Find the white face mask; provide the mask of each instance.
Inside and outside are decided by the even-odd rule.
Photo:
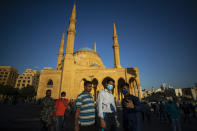
[[[108,84],[107,87],[109,90],[113,90],[113,85]]]
[[[61,97],[63,99],[66,97]]]

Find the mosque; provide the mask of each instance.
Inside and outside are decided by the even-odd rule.
[[[36,98],[39,99],[45,96],[46,90],[51,89],[52,91],[52,97],[56,99],[60,98],[60,93],[65,90],[66,94],[66,97],[70,99],[75,99],[79,93],[83,91],[84,87],[83,85],[85,80],[92,81],[93,85],[92,94],[96,101],[98,94],[100,90],[103,90],[107,80],[111,79],[115,81],[115,88],[113,89],[113,93],[116,101],[120,101],[123,97],[122,93],[121,85],[125,83],[125,82],[129,83],[130,88],[130,92],[141,99],[141,95],[140,82],[138,68],[134,67],[135,68],[122,68],[120,63],[119,50],[118,36],[117,36],[115,24],[113,24],[113,41],[114,63],[114,68],[106,68],[101,59],[99,55],[96,51],[96,42],[94,45],[94,49],[87,48],[83,48],[78,50],[74,52],[74,43],[76,32],[75,28],[76,22],[76,5],[74,4],[67,33],[66,46],[65,55],[64,53],[65,33],[63,33],[61,41],[58,55],[56,71],[50,68],[45,68],[41,71],[40,76],[39,83],[37,91],[37,95]]]

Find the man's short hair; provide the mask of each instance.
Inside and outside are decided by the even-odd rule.
[[[125,86],[129,88],[129,84],[128,83],[124,83],[122,86],[122,88]]]
[[[61,92],[61,96],[66,95],[66,92]]]
[[[85,81],[84,84],[84,86],[86,86],[90,84],[92,84],[92,82],[90,81]]]
[[[50,92],[52,91],[49,89],[45,91],[47,92],[45,93]]]
[[[107,79],[107,83],[108,85],[111,80],[114,84],[114,80],[112,79]]]

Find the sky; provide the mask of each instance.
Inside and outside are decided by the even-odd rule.
[[[88,47],[93,49],[95,40],[97,45],[97,51],[106,67],[111,69],[114,65],[113,49],[112,48],[113,42],[112,38],[113,34],[113,22],[115,22],[117,30],[120,55],[120,62],[123,67],[138,67],[139,71],[142,89],[151,89],[152,87],[159,88],[163,82],[176,88],[185,88],[190,86],[197,81],[197,5],[197,0],[74,0],[0,0],[0,65],[9,65],[17,68],[20,74],[28,68],[36,69],[40,71],[45,67],[49,67],[56,68],[57,56],[60,44],[62,33],[67,31],[70,17],[74,2],[76,2],[77,10],[77,18],[75,44],[74,51],[84,47]]]

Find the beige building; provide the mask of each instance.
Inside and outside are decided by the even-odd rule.
[[[66,49],[64,54],[65,33],[63,33],[58,55],[57,66],[56,70],[49,68],[45,68],[41,71],[40,75],[39,84],[37,92],[37,99],[44,97],[47,89],[52,89],[52,97],[57,99],[60,95],[60,92],[65,91],[69,99],[76,99],[77,95],[83,90],[83,86],[84,80],[88,80],[93,82],[93,88],[92,93],[96,101],[96,99],[99,91],[104,89],[105,84],[107,79],[113,79],[115,82],[115,87],[113,93],[115,96],[116,100],[121,100],[123,96],[122,94],[121,85],[126,82],[128,82],[131,88],[130,89],[131,93],[137,96],[141,99],[141,95],[140,82],[138,68],[134,67],[135,68],[122,68],[120,63],[118,38],[116,30],[115,24],[113,24],[113,41],[114,63],[114,68],[106,68],[101,59],[96,49],[96,42],[94,45],[94,49],[87,48],[83,48],[78,50],[74,52],[74,43],[76,32],[75,28],[76,22],[76,6],[74,5],[71,16],[70,21],[69,27],[67,31]]]
[[[39,77],[40,73],[36,70],[29,69],[25,69],[27,70],[22,74],[18,76],[15,86],[15,88],[19,88],[19,89],[23,88],[27,86],[32,86],[37,89],[39,81]]]
[[[0,85],[6,85],[14,87],[18,74],[18,70],[17,69],[10,66],[0,66]]]
[[[190,98],[194,100],[197,100],[197,87],[191,87],[189,88],[184,88],[182,89],[183,95],[183,97]]]
[[[182,90],[181,88],[176,88],[175,90],[174,88],[175,94],[177,97],[181,97],[183,95]]]
[[[154,91],[150,90],[143,89],[142,92],[142,98],[147,98],[145,97],[151,96]]]

